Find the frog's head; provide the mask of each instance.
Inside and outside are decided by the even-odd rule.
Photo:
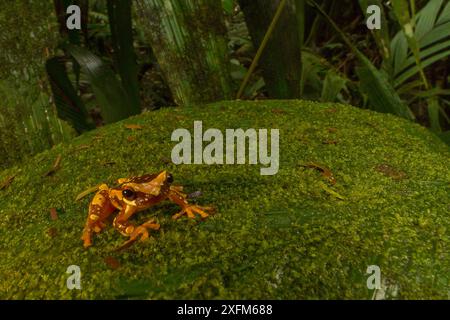
[[[154,199],[164,194],[168,191],[173,179],[172,175],[166,171],[163,171],[157,174],[150,174],[137,177],[119,179],[118,182],[120,186],[114,189],[122,194],[117,196],[124,203],[130,206],[144,207],[153,202]]]

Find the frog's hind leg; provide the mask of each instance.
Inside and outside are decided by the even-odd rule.
[[[89,210],[88,215],[84,229],[81,239],[83,240],[84,247],[86,248],[92,245],[92,233],[100,233],[104,229],[106,220],[116,209],[110,200],[108,193],[108,188],[106,185],[102,185],[94,197],[89,206]]]

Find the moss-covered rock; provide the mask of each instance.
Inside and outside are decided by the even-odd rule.
[[[367,266],[379,265],[384,286],[390,286],[397,298],[447,298],[450,286],[450,194],[449,148],[424,128],[396,117],[340,105],[293,101],[263,101],[258,102],[221,102],[205,107],[166,109],[137,116],[80,136],[70,144],[63,144],[36,156],[26,164],[0,173],[0,182],[15,175],[11,184],[0,191],[0,298],[295,298],[372,298],[373,291],[367,289]],[[80,239],[91,195],[77,202],[75,198],[79,193],[102,182],[113,184],[117,178],[164,170],[174,173],[175,183],[184,185],[188,193],[201,190],[202,196],[194,200],[200,204],[214,204],[218,210],[214,216],[202,223],[184,219],[174,221],[169,217],[179,209],[176,205],[166,202],[133,218],[140,222],[154,214],[161,224],[161,230],[153,233],[154,239],[139,243],[120,253],[113,250],[126,240],[111,227],[94,239],[94,246],[85,251]],[[193,120],[203,120],[203,128],[280,128],[280,170],[275,176],[260,176],[260,165],[173,165],[170,160],[172,147],[171,134],[175,128],[193,129]],[[67,290],[67,267],[76,264],[81,267],[81,290]],[[49,176],[45,175],[52,167],[59,154],[62,167]],[[130,130],[125,124],[141,124],[142,130]],[[57,208],[58,220],[51,219],[50,208]],[[329,170],[324,172],[314,167],[313,163]]]

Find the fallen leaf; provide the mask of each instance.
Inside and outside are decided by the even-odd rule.
[[[322,142],[324,143],[322,144],[333,145],[337,145],[338,141],[337,143],[337,140],[326,140]]]
[[[52,220],[58,220],[58,216],[56,208],[51,208],[50,211],[50,216]]]
[[[90,194],[97,191],[99,187],[100,186],[94,186],[96,187],[91,187],[77,195],[76,199],[74,200],[77,201],[78,201]]]
[[[128,142],[132,142],[136,140],[136,137],[130,136],[128,136],[127,139]]]
[[[115,258],[111,256],[109,256],[104,259],[104,260],[107,265],[112,269],[115,270],[119,268],[120,266],[120,262]]]
[[[336,133],[337,132],[337,128],[336,128],[330,127],[332,128],[328,128],[327,131],[330,133]]]
[[[139,130],[143,129],[143,126],[134,124],[129,124],[125,125],[125,128],[133,130]]]
[[[113,161],[103,161],[105,162],[101,162],[101,164],[102,166],[107,165],[114,165],[117,163]]]
[[[389,177],[395,180],[401,180],[407,178],[407,174],[403,171],[397,169],[387,164],[381,164],[375,167],[376,172],[377,171],[388,177]]]
[[[52,238],[56,237],[58,232],[57,233],[57,229],[54,227],[52,227],[47,230],[47,234]]]
[[[321,172],[322,176],[324,176],[332,185],[336,184],[336,180],[331,170],[323,166],[311,162],[304,165],[303,166],[303,167],[315,169]]]
[[[57,158],[54,163],[51,169],[44,174],[43,177],[45,177],[53,175],[56,171],[60,169],[61,159],[62,159],[61,155],[58,155]]]
[[[170,158],[166,157],[161,157],[160,160],[163,164],[171,164],[172,162]]]
[[[275,108],[277,109],[272,109],[271,112],[275,114],[285,114],[286,112],[286,111],[282,109],[279,109]]]
[[[0,185],[0,190],[3,190],[9,187],[15,178],[14,174],[13,176],[10,176],[5,179]]]
[[[86,149],[88,149],[92,146],[88,145],[84,144],[84,145],[77,146],[75,149],[75,151],[80,151]]]

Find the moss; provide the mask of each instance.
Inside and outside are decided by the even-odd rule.
[[[36,156],[26,164],[0,173],[0,182],[15,174],[12,184],[0,192],[0,275],[0,298],[200,298],[252,298],[257,299],[370,298],[373,293],[366,288],[366,268],[373,263],[380,266],[383,278],[397,286],[397,298],[447,298],[449,289],[450,175],[448,147],[424,128],[393,116],[366,111],[347,106],[295,101],[261,101],[257,102],[221,102],[205,107],[167,109],[143,114],[80,136],[68,144],[62,144]],[[163,227],[154,234],[154,239],[137,244],[122,252],[112,251],[126,240],[111,227],[95,238],[94,246],[84,251],[80,238],[90,196],[75,202],[78,193],[102,182],[113,184],[116,178],[163,170],[171,170],[177,183],[184,185],[188,192],[202,191],[202,196],[194,201],[203,204],[214,204],[219,210],[213,217],[201,223],[185,220],[173,221],[169,218],[178,208],[167,202],[140,214],[135,220],[140,221],[154,214]],[[203,128],[280,128],[280,170],[276,176],[261,176],[256,165],[174,165],[168,161],[174,143],[169,140],[174,128],[193,129],[193,120],[203,120]],[[82,273],[82,291],[66,289],[67,266],[80,265]],[[318,170],[304,165],[313,162],[329,169],[337,181],[334,185]],[[44,178],[60,153],[62,167],[52,175]],[[143,130],[128,130],[123,124],[140,124]],[[57,208],[59,220],[50,219],[50,208]]]

